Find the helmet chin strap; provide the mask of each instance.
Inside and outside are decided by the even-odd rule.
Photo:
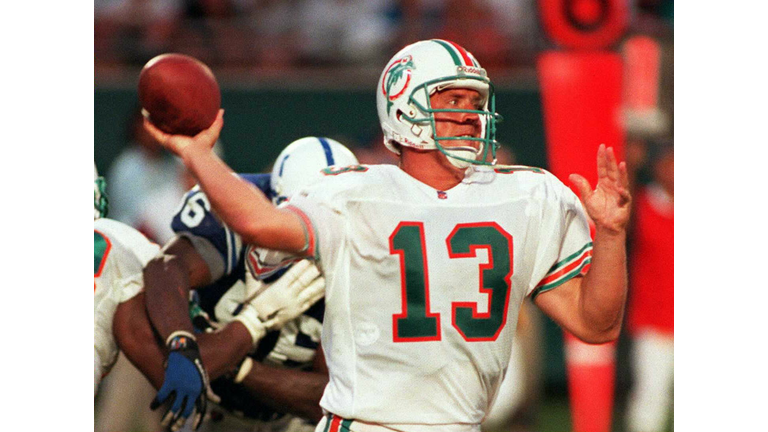
[[[456,167],[460,169],[465,169],[472,165],[473,165],[472,160],[477,160],[478,155],[482,154],[483,148],[483,144],[479,149],[475,150],[474,148],[466,147],[458,147],[454,148],[448,147],[441,147],[449,162]]]

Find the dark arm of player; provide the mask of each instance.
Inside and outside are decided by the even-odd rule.
[[[118,346],[134,366],[138,368],[156,389],[162,385],[164,378],[164,359],[166,354],[163,342],[158,339],[150,324],[145,307],[145,293],[141,292],[129,300],[118,305],[113,320],[113,333]]]
[[[145,294],[143,292],[118,306],[113,322],[113,332],[120,349],[137,369],[139,369],[155,388],[161,388],[165,372],[163,363],[167,353],[164,342],[157,337],[152,328],[145,306]],[[250,334],[241,323],[233,323],[216,332],[203,334],[197,336],[202,359],[210,378],[214,379],[235,367],[252,346]]]
[[[210,282],[210,274],[206,263],[187,238],[177,236],[164,247],[163,254],[150,261],[144,269],[144,280],[146,296],[146,313],[148,324],[155,328],[160,338],[160,343],[164,346],[169,335],[176,331],[181,330],[193,333],[193,328],[188,309],[189,290],[193,287],[204,286]],[[197,335],[198,344],[203,362],[208,373],[212,379],[236,366],[252,347],[253,342],[250,335],[244,325],[236,320],[219,331]]]
[[[163,247],[163,253],[152,259],[145,267],[143,273],[146,296],[146,306],[152,325],[164,342],[173,332],[181,330],[193,333],[193,327],[188,310],[189,293],[192,287],[202,286],[210,282],[210,273],[207,265],[188,239],[181,237],[176,237]]]
[[[280,412],[286,412],[316,422],[320,420],[323,414],[319,402],[329,379],[328,372],[322,348],[319,346],[314,362],[313,371],[304,371],[272,367],[260,363],[254,362],[251,370],[241,383],[248,391],[256,401]]]

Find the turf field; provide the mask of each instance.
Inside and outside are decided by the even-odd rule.
[[[571,429],[571,422],[569,410],[568,401],[565,396],[547,396],[541,407],[540,411],[533,422],[533,426],[513,425],[508,428],[493,430],[484,430],[484,432],[569,432]],[[625,432],[624,419],[623,413],[625,405],[625,401],[619,400],[616,408],[614,412],[612,432]],[[665,432],[673,432],[673,418],[669,419]]]

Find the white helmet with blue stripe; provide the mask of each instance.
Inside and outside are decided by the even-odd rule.
[[[358,160],[350,150],[339,142],[332,139],[321,137],[304,137],[289,144],[280,154],[274,164],[271,175],[270,184],[273,194],[273,203],[279,204],[298,191],[319,181],[323,176],[321,170],[330,166],[340,166],[359,165]]]

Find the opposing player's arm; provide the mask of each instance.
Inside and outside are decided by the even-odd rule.
[[[585,276],[573,278],[556,288],[539,294],[534,301],[548,315],[566,330],[588,343],[602,343],[617,339],[620,332],[627,295],[626,248],[626,229],[630,214],[631,199],[626,164],[617,162],[612,149],[601,145],[597,155],[598,181],[595,191],[585,178],[573,174],[570,179],[577,187],[583,205],[595,225],[595,234],[593,243],[591,265]]]
[[[192,138],[180,135],[169,135],[154,127],[149,121],[145,121],[145,127],[162,145],[181,157],[187,167],[197,180],[209,199],[213,208],[222,221],[241,236],[244,242],[267,248],[296,253],[307,253],[309,234],[299,216],[290,211],[276,209],[268,199],[257,188],[235,175],[229,167],[211,151],[223,125],[223,111],[220,111],[216,120],[211,127]]]
[[[280,412],[287,412],[297,416],[317,422],[322,418],[322,412],[319,403],[326,385],[329,381],[328,372],[322,347],[318,347],[314,360],[313,369],[309,371],[271,367],[262,363],[253,362],[250,370],[241,382],[256,401]]]
[[[196,428],[205,414],[207,402],[206,398],[209,376],[217,376],[235,366],[252,347],[253,341],[249,332],[241,323],[234,323],[213,334],[205,334],[195,337],[192,323],[187,309],[190,288],[208,284],[211,278],[210,271],[205,261],[188,239],[180,236],[175,238],[164,248],[162,253],[150,261],[144,268],[143,275],[146,294],[145,306],[138,310],[126,311],[134,325],[154,327],[160,337],[159,343],[162,348],[161,363],[165,358],[159,386],[157,380],[156,359],[139,352],[140,346],[131,354],[125,353],[159,390],[150,407],[154,410],[170,400],[171,405],[164,416],[162,425],[171,425],[171,430],[177,430],[185,420],[196,412],[195,418]],[[127,332],[135,334],[136,329],[128,325]],[[151,347],[153,354],[156,347]],[[141,324],[134,320],[142,320]]]
[[[139,369],[155,388],[160,388],[163,382],[165,373],[163,364],[167,351],[164,343],[153,331],[145,306],[145,294],[141,293],[118,306],[113,322],[113,331],[119,348],[134,365]],[[252,347],[251,337],[245,327],[238,323],[233,323],[215,332],[199,334],[197,339],[202,359],[210,378],[214,379],[231,370],[237,365]]]
[[[164,368],[163,363],[165,355],[164,346],[157,338],[153,331],[145,306],[145,293],[141,292],[129,300],[118,305],[113,320],[113,331],[118,347],[132,363],[149,381],[156,388],[160,388],[163,382],[164,374]]]
[[[163,254],[150,261],[144,269],[144,279],[146,295],[146,309],[152,325],[160,337],[161,341],[165,341],[174,331],[183,330],[193,334],[193,328],[189,313],[188,301],[190,289],[206,285],[211,282],[210,273],[206,262],[186,237],[180,236],[170,241],[163,250]],[[217,332],[200,334],[197,338],[203,362],[210,376],[215,377],[235,366],[252,347],[253,341],[245,326],[240,321],[234,321]]]
[[[178,236],[169,242],[163,249],[163,253],[151,260],[145,267],[143,272],[146,295],[146,306],[152,325],[164,342],[173,332],[181,330],[193,333],[193,327],[188,312],[188,302],[190,289],[208,284],[211,278],[207,263],[186,237]]]

